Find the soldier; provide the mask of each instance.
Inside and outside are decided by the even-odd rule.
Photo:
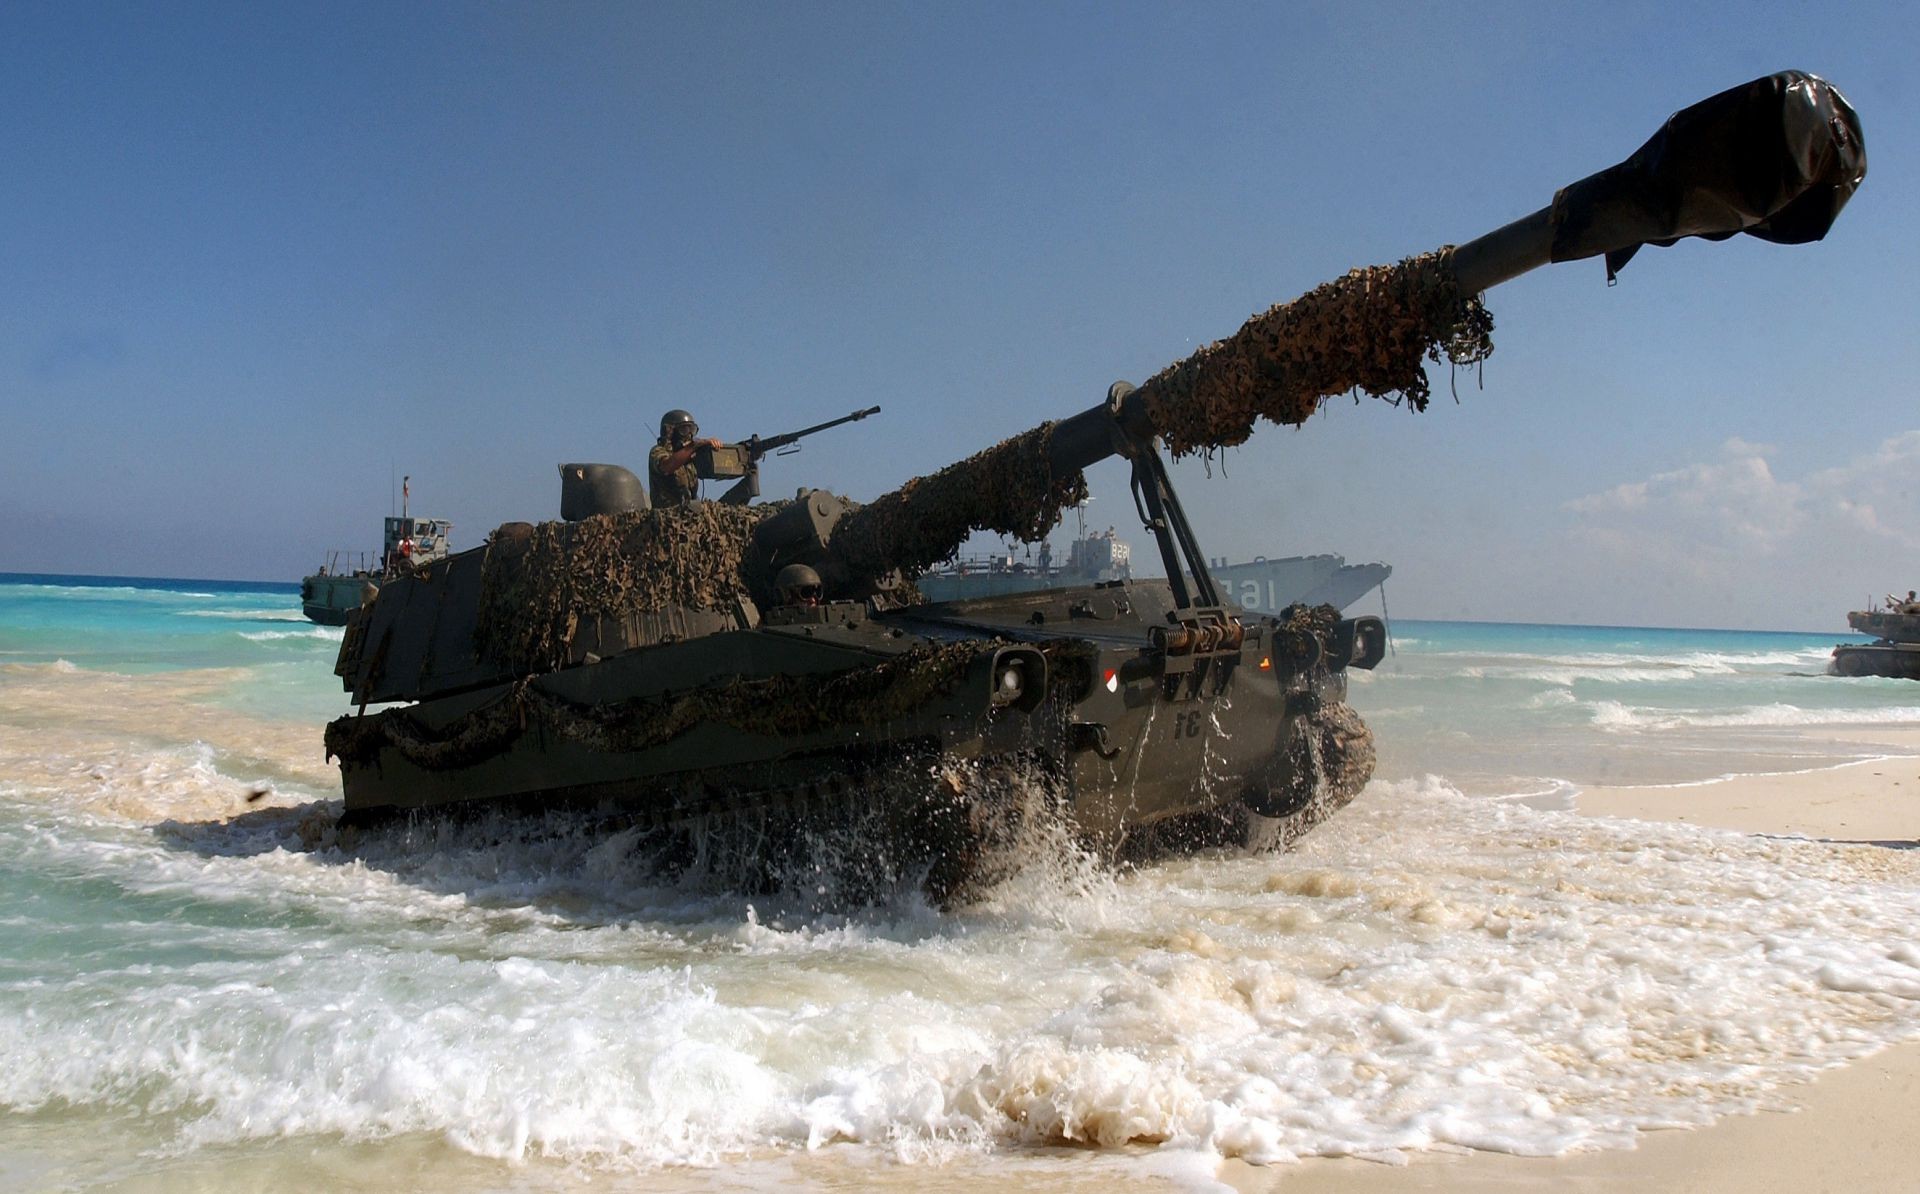
[[[776,576],[775,587],[783,604],[800,608],[811,608],[819,605],[822,595],[822,580],[814,569],[804,564],[795,563],[784,566]]]
[[[649,454],[649,484],[653,508],[660,509],[683,505],[697,499],[699,479],[691,459],[702,444],[716,448],[722,446],[722,441],[714,439],[697,440],[698,426],[689,411],[677,409],[666,413],[661,420],[658,441]]]

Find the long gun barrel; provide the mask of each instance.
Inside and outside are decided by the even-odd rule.
[[[1164,369],[1138,388],[1117,383],[1104,402],[1061,422],[1043,425],[884,496],[843,519],[833,534],[832,551],[849,576],[879,577],[896,567],[914,574],[949,556],[975,530],[1037,539],[1084,490],[1083,469],[1108,457],[1151,455],[1157,436],[1176,457],[1242,443],[1259,419],[1298,426],[1328,397],[1357,390],[1426,407],[1425,359],[1471,365],[1491,353],[1491,321],[1479,293],[1545,264],[1604,255],[1610,281],[1643,244],[1670,245],[1689,236],[1719,241],[1741,232],[1785,245],[1821,240],[1864,177],[1867,159],[1858,116],[1837,89],[1817,76],[1789,70],[1733,88],[1676,113],[1631,158],[1559,190],[1549,205],[1466,244],[1346,275],[1249,320],[1238,333]]]
[[[749,450],[752,458],[757,459],[792,444],[805,437],[880,413],[881,407],[877,405],[795,431],[767,437],[751,436],[741,444]]]

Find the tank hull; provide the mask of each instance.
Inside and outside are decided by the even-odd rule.
[[[989,877],[1008,823],[1042,815],[1103,856],[1136,856],[1161,837],[1200,834],[1242,845],[1280,846],[1354,797],[1372,770],[1371,739],[1344,708],[1344,659],[1271,619],[1245,627],[1237,642],[1183,651],[1150,629],[1172,601],[1164,583],[1135,582],[921,606],[872,615],[852,604],[809,620],[670,641],[519,681],[496,683],[335,722],[326,745],[341,764],[347,819],[358,822],[429,810],[592,808],[627,823],[708,834],[716,817],[734,825],[772,817],[864,825],[872,856],[926,870],[929,895],[950,900]],[[1319,627],[1338,629],[1329,610]]]
[[[1883,642],[1866,645],[1839,645],[1834,649],[1829,669],[1831,674],[1850,677],[1871,676],[1920,680],[1920,643],[1900,643]]]

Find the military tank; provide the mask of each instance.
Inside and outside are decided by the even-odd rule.
[[[1139,385],[1113,383],[1100,401],[863,504],[818,488],[757,506],[756,442],[702,451],[703,476],[745,478],[724,501],[651,511],[634,475],[614,465],[562,465],[562,520],[501,526],[485,543],[390,583],[350,620],[335,669],[360,708],[327,727],[326,750],[340,762],[348,820],[448,809],[588,807],[702,850],[728,847],[747,859],[784,859],[811,824],[856,822],[864,859],[951,902],[993,878],[1007,842],[1042,822],[1108,858],[1136,857],[1190,844],[1283,847],[1353,798],[1372,773],[1372,735],[1345,701],[1347,670],[1373,668],[1386,646],[1380,621],[1297,604],[1276,616],[1246,617],[1214,578],[1165,460],[1245,442],[1259,420],[1298,426],[1329,397],[1358,391],[1425,409],[1428,361],[1471,366],[1492,351],[1483,291],[1546,263],[1604,257],[1609,282],[1642,245],[1746,234],[1785,244],[1820,240],[1865,174],[1860,125],[1844,98],[1823,79],[1788,71],[1730,90],[1676,114],[1630,159],[1560,190],[1545,207],[1469,243],[1349,274],[1268,312]],[[1086,496],[1085,468],[1115,456],[1129,462],[1133,508],[1156,546],[1166,577],[939,602],[921,600],[911,582],[981,530],[1032,543]]]
[[[1920,600],[1911,589],[1904,601],[1889,595],[1884,605],[1847,614],[1849,626],[1856,632],[1873,637],[1871,644],[1839,644],[1834,649],[1829,669],[1832,674],[1849,677],[1874,676],[1920,680]]]

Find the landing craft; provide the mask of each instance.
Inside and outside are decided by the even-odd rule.
[[[652,512],[627,470],[605,465],[563,468],[563,522],[503,525],[486,543],[391,582],[349,622],[336,669],[362,710],[327,727],[326,750],[340,760],[348,819],[457,807],[589,805],[711,855],[735,848],[753,882],[814,825],[856,823],[864,861],[950,902],[994,877],[1001,843],[1041,820],[1111,858],[1201,842],[1279,848],[1351,800],[1373,770],[1372,735],[1345,701],[1347,668],[1372,668],[1385,648],[1380,621],[1297,604],[1276,617],[1246,617],[1216,581],[1169,478],[1161,448],[1177,456],[1243,443],[1259,419],[1299,425],[1328,397],[1357,390],[1426,407],[1425,360],[1477,363],[1492,350],[1482,291],[1546,263],[1604,256],[1610,280],[1643,245],[1745,233],[1784,244],[1820,240],[1865,174],[1858,118],[1837,90],[1814,76],[1787,71],[1726,92],[1680,112],[1627,161],[1559,190],[1548,206],[1462,246],[1355,272],[1252,319],[1237,333],[1063,421],[1045,424],[862,506],[818,488],[779,503],[710,502]],[[1087,493],[1082,470],[1115,455],[1130,461],[1132,506],[1157,547],[1167,577],[945,602],[920,601],[911,581],[980,530],[1035,542]],[[749,478],[758,458],[752,442],[706,453],[705,473]]]
[[[385,518],[384,540],[377,567],[370,566],[364,552],[356,557],[342,550],[330,551],[321,568],[301,580],[302,613],[310,620],[323,625],[345,625],[351,613],[378,592],[379,587],[397,574],[436,562],[450,554],[451,521],[411,516],[407,509],[408,491],[403,482],[402,514]]]

